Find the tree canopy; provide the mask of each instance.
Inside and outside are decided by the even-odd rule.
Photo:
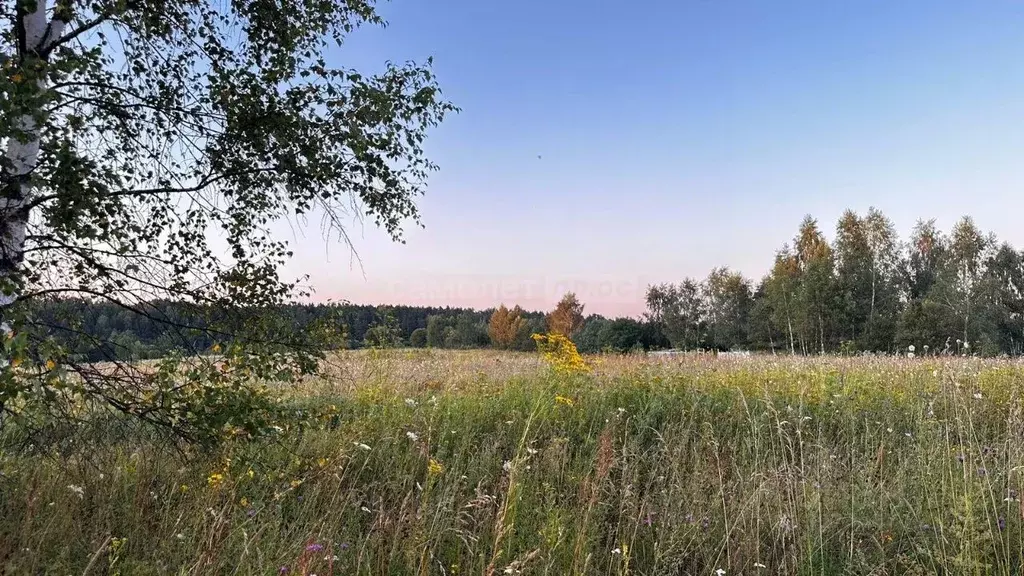
[[[890,219],[873,207],[863,217],[848,209],[838,220],[833,241],[829,243],[814,217],[806,216],[792,241],[778,250],[769,273],[756,284],[726,269],[716,269],[702,282],[687,278],[678,285],[666,284],[650,286],[647,293],[647,318],[661,329],[675,348],[758,349],[796,353],[908,352],[912,345],[917,353],[941,353],[1020,354],[1024,348],[1024,255],[980,230],[968,216],[961,219],[944,235],[932,220],[919,220],[907,242],[901,242]]]
[[[191,435],[205,435],[193,417],[199,402],[211,402],[207,389],[256,374],[290,378],[315,368],[318,330],[295,331],[274,310],[304,292],[300,279],[279,278],[280,265],[291,255],[287,243],[272,235],[274,222],[320,218],[328,237],[347,241],[346,224],[367,218],[400,242],[404,225],[419,223],[416,203],[434,166],[421,148],[428,131],[456,108],[442,99],[429,63],[386,64],[375,74],[334,65],[348,35],[363,25],[384,25],[371,0],[205,2],[197,0],[144,1],[98,0],[83,2],[20,0],[0,8],[0,144],[4,145],[0,207],[0,323],[4,328],[4,366],[0,376],[0,413],[24,417],[39,389],[50,399],[72,365],[75,396],[102,397],[104,404]],[[102,367],[73,364],[67,352],[40,335],[78,332],[74,318],[55,318],[41,331],[28,303],[58,295],[102,302],[164,324],[170,337],[180,336],[185,357],[200,358],[189,345],[198,331],[215,341],[224,359],[182,372],[179,359],[145,371],[124,363]],[[192,375],[193,396],[182,394],[181,373]],[[84,336],[79,346],[105,348],[110,344]],[[193,308],[173,317],[161,303]]]

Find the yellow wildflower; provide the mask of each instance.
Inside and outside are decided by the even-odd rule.
[[[574,343],[567,337],[559,333],[533,334],[532,337],[535,341],[538,349],[541,353],[542,357],[557,373],[584,373],[589,372],[590,368],[579,353]]]
[[[300,486],[304,481],[305,480],[299,479],[295,479],[290,482],[291,489],[292,488],[296,488]]]
[[[567,397],[559,395],[555,395],[555,400],[556,404],[563,404],[570,407],[574,406],[574,402],[572,398]]]
[[[442,464],[435,459],[431,458],[428,464],[428,473],[431,475],[437,475],[442,473],[444,469]]]
[[[212,473],[208,478],[208,483],[210,487],[215,488],[219,488],[224,482],[224,478],[223,474],[219,473]]]

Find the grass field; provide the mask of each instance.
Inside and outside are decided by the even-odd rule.
[[[449,574],[1020,574],[1024,549],[1022,479],[1024,468],[1024,365],[1008,360],[858,358],[590,357],[590,374],[556,375],[536,355],[400,350],[345,353],[332,359],[324,377],[281,393],[306,424],[289,426],[273,441],[230,443],[216,453],[180,453],[109,422],[39,455],[0,455],[0,566],[15,574]]]

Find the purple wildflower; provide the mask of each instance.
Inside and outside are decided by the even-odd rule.
[[[649,511],[648,511],[646,515],[646,517],[644,521],[644,524],[649,527],[653,524],[653,513]]]
[[[929,531],[931,530],[931,526],[928,524],[923,524],[921,528],[922,528],[923,531]]]
[[[706,530],[709,528],[710,524],[710,519],[706,517],[704,517],[701,524],[702,528],[702,529]]]
[[[978,471],[977,470],[979,476],[984,476],[987,474],[987,470],[984,468],[979,468]]]
[[[346,551],[350,546],[350,544],[346,542],[344,542],[339,545],[339,549],[342,551]]]
[[[685,517],[684,520],[687,524],[691,524],[694,522],[694,518],[692,514],[688,513]]]
[[[279,574],[285,574],[289,572],[290,570],[288,566],[281,566],[279,569]]]
[[[323,545],[317,543],[313,543],[306,546],[306,551],[313,552],[319,552],[323,550]]]
[[[257,512],[256,512],[255,508],[249,508],[247,511],[247,515],[250,519],[251,518],[255,516]]]
[[[964,454],[960,453],[962,454],[958,454],[956,458],[959,463],[963,463],[965,459]]]
[[[998,516],[997,524],[1000,531],[1001,531],[1005,530],[1006,526],[1006,522],[1004,517],[1000,516],[999,518]]]

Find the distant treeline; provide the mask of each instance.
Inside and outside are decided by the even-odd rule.
[[[31,310],[31,325],[36,332],[54,339],[66,350],[83,360],[96,361],[117,358],[157,358],[173,351],[202,352],[231,337],[219,338],[216,332],[205,328],[211,324],[203,311],[194,306],[168,301],[151,301],[129,307],[116,303],[78,299],[36,301]],[[370,328],[388,326],[400,337],[396,345],[407,344],[414,330],[427,328],[432,317],[435,324],[442,323],[441,339],[433,345],[456,348],[480,347],[488,344],[486,325],[491,313],[460,308],[398,306],[388,307],[342,304],[291,304],[273,311],[275,317],[297,330],[325,320],[335,324],[337,337],[327,345],[338,348],[360,348],[368,345],[366,338],[376,333]],[[529,315],[543,325],[543,314]]]
[[[970,218],[962,218],[947,235],[938,230],[933,221],[919,221],[907,242],[899,239],[890,220],[873,208],[864,217],[847,210],[839,221],[833,241],[829,243],[813,218],[805,217],[793,241],[777,251],[771,271],[757,283],[728,268],[715,268],[705,280],[685,279],[680,283],[648,286],[645,314],[640,318],[609,319],[583,313],[584,305],[570,293],[549,313],[523,311],[520,307],[479,310],[455,308],[337,304],[292,304],[270,311],[279,335],[328,325],[326,344],[330,348],[401,347],[535,349],[531,334],[552,331],[568,334],[582,352],[676,349],[757,350],[801,354],[879,352],[883,353],[1017,355],[1024,351],[1024,254],[978,229]],[[173,351],[202,352],[230,337],[230,330],[218,333],[207,326],[231,324],[211,316],[226,312],[173,302],[149,301],[133,307],[102,301],[61,299],[32,302],[32,326],[37,336],[51,338],[78,358],[93,361],[114,358],[154,358]]]
[[[220,339],[215,331],[207,329],[209,318],[197,312],[197,307],[169,301],[152,301],[130,307],[117,303],[76,299],[35,301],[30,314],[32,330],[42,337],[51,338],[78,360],[91,361],[158,358],[175,351],[204,352],[229,339],[229,334]],[[518,322],[509,341],[496,342],[492,336],[496,309],[477,310],[451,307],[383,306],[344,304],[292,304],[275,309],[272,315],[293,331],[325,321],[333,325],[336,336],[328,345],[340,349],[411,346],[458,349],[493,347],[523,351],[536,350],[531,334],[547,332],[548,322],[544,313],[515,310]],[[670,345],[653,322],[628,318],[610,320],[592,314],[576,324],[580,329],[573,329],[573,337],[582,352],[597,352],[603,350],[621,351],[666,347]]]
[[[686,279],[679,283],[649,287],[647,298],[649,318],[658,324],[673,346],[680,348],[757,349],[800,354],[873,352],[911,354],[937,354],[1020,355],[1024,346],[1024,254],[978,229],[970,217],[961,218],[947,234],[940,231],[932,220],[918,222],[907,241],[900,240],[891,221],[879,211],[871,208],[864,217],[848,210],[839,219],[833,241],[829,243],[814,218],[806,216],[793,240],[777,251],[771,271],[756,284],[739,273],[725,268],[714,269],[705,280]]]

